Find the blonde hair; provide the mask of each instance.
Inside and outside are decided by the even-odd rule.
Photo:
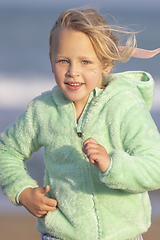
[[[103,16],[96,11],[92,9],[71,9],[61,13],[52,28],[50,34],[50,58],[51,56],[51,51],[55,35],[57,30],[61,28],[66,28],[71,29],[82,32],[86,34],[90,40],[99,59],[103,65],[103,66],[108,65],[112,66],[119,62],[125,62],[129,60],[132,55],[136,43],[135,34],[131,32],[126,31],[126,29],[119,27],[114,27],[109,26]],[[124,47],[120,49],[120,39],[118,36],[119,33],[125,34],[128,37]],[[128,36],[129,33],[129,38]]]

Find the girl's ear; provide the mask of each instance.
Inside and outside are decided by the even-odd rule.
[[[112,60],[106,60],[108,61],[104,63],[104,67],[102,73],[104,74],[102,75],[106,75],[109,74],[113,66]]]
[[[105,75],[109,74],[112,68],[112,65],[106,65],[108,66],[104,68],[103,71],[103,75]]]

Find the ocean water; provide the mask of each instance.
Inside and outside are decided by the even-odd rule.
[[[50,68],[49,55],[49,45],[48,41],[50,30],[54,22],[57,18],[62,9],[28,10],[0,9],[0,132],[3,132],[5,128],[15,120],[26,108],[29,101],[42,92],[51,89],[55,84],[54,78]],[[160,16],[159,11],[132,11],[132,9],[128,9],[127,11],[110,9],[108,10],[104,8],[101,11],[109,23],[113,24],[114,20],[111,15],[113,15],[118,21],[120,25],[124,25],[140,33],[137,34],[137,41],[138,47],[149,49],[154,49],[160,47]],[[160,67],[160,54],[149,60],[136,59],[132,58],[127,64],[117,64],[114,70],[116,72],[120,72],[130,70],[143,70],[151,73],[155,80],[155,97],[151,113],[156,124],[160,132]],[[27,162],[28,170],[32,177],[36,179],[41,187],[43,184],[44,166],[43,157],[43,148],[39,152],[34,154],[32,159]],[[0,193],[0,212],[8,211],[13,213],[18,210]],[[152,197],[153,213],[154,216],[160,216],[160,208],[158,202],[159,192],[155,192],[150,196]],[[24,212],[23,208],[18,208],[19,213]]]
[[[16,10],[4,10],[0,9],[0,73],[8,75],[27,75],[32,74],[49,76],[51,75],[48,51],[49,53],[49,46],[48,41],[50,30],[62,9],[55,9],[34,11]],[[109,24],[118,24],[114,21],[113,16],[117,20],[119,25],[123,25],[128,27],[139,33],[137,33],[137,39],[138,47],[149,49],[159,48],[160,42],[160,16],[159,11],[134,11],[130,10],[126,11],[108,10],[103,8],[101,11],[106,18]],[[131,59],[127,64],[119,64],[114,71],[135,70],[144,70],[149,72],[155,76],[159,75],[158,63],[160,59],[158,55],[154,59],[150,60]]]

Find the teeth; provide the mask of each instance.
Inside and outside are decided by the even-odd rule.
[[[80,86],[82,84],[80,83],[68,83],[69,85],[74,86]]]

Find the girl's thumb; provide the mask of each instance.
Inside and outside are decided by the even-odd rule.
[[[47,193],[50,189],[50,186],[48,185],[44,187],[43,188],[43,194]]]

